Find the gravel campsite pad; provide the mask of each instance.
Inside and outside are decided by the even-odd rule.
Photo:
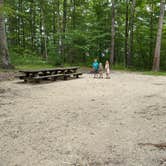
[[[166,77],[158,76],[149,76],[133,73],[113,72],[110,79],[93,79],[93,75],[85,74],[82,78],[78,79],[37,84],[22,83],[18,80],[0,82],[0,166],[98,166],[165,166],[166,164],[166,127]]]

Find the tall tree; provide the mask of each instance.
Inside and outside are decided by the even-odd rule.
[[[156,44],[154,56],[153,62],[153,66],[152,70],[155,71],[159,71],[160,69],[160,56],[161,40],[162,36],[163,22],[164,18],[165,4],[165,0],[161,0],[160,7],[160,14],[159,21],[158,30]]]
[[[154,15],[153,17],[154,13],[154,4],[151,0],[150,7],[150,24],[149,22],[150,27],[149,25],[150,34],[149,49],[149,60],[148,65],[149,63],[148,67],[151,67],[152,65],[152,59],[154,47],[153,48],[154,42]]]
[[[115,7],[114,0],[112,0],[112,28],[111,33],[112,37],[111,42],[111,63],[114,64],[115,56]]]
[[[57,27],[58,31],[57,29],[58,35],[58,52],[59,56],[62,56],[63,49],[62,48],[62,41],[61,28],[62,30],[61,26],[61,22],[60,9],[60,0],[57,0],[57,20],[58,24]]]
[[[46,5],[44,0],[41,0],[40,7],[40,13],[41,11],[40,16],[40,20],[41,18],[40,23],[41,25],[40,26],[41,40],[41,48],[43,57],[46,61],[48,59],[48,55],[47,42],[47,38],[46,23],[46,17],[44,13],[45,13],[45,9],[44,11]]]
[[[72,24],[74,30],[76,26],[75,20],[76,22],[76,0],[72,0],[72,5],[73,3],[72,8],[73,11],[72,16]]]
[[[129,27],[129,0],[126,0],[126,13],[125,28],[125,66],[128,67],[128,43],[129,31],[128,33]]]
[[[135,10],[136,0],[132,0],[130,16],[130,20],[129,27],[130,31],[129,36],[129,41],[128,54],[127,63],[128,61],[128,66],[131,66],[133,53],[133,39],[134,31],[133,33],[134,22],[134,18]]]
[[[35,42],[36,28],[36,19],[35,21],[36,17],[35,2],[36,1],[32,0],[31,0],[30,4],[31,2],[30,7],[30,16],[31,14],[30,22],[30,26],[31,40],[31,46],[34,51],[35,46]]]
[[[9,57],[9,53],[7,43],[5,28],[4,18],[3,15],[3,9],[4,1],[2,0],[0,0],[0,55],[2,66],[2,68],[8,69],[12,67],[12,65],[10,63]]]
[[[62,41],[61,45],[62,43],[62,49],[63,59],[64,63],[66,61],[65,50],[65,44],[66,32],[67,18],[67,0],[63,0],[63,13],[62,28],[62,34],[63,32],[62,39],[61,43]]]

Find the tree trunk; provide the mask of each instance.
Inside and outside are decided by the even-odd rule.
[[[40,25],[40,29],[39,27],[40,31],[40,53],[42,56],[43,57],[44,48],[43,44],[44,46],[43,42],[44,44],[43,39],[43,35],[42,22],[42,10],[40,5],[40,24],[39,22]]]
[[[165,4],[165,0],[161,0],[160,9],[159,25],[158,30],[156,44],[154,57],[152,70],[157,72],[158,71],[160,70],[160,56],[161,40],[162,36],[163,22],[164,16]]]
[[[66,27],[67,17],[67,0],[64,0],[63,3],[63,33],[67,32],[66,31]]]
[[[44,13],[44,1],[41,1],[40,6],[40,38],[41,42],[40,40],[41,46],[41,53],[44,60],[47,60],[48,58],[47,43],[47,36],[46,27],[46,23],[45,18],[46,20]]]
[[[8,18],[8,22],[7,23],[9,36],[8,37],[8,47],[17,47],[17,39],[16,35],[17,27],[17,20],[16,15],[13,15]],[[17,8],[15,2],[12,1],[8,4],[12,6],[13,6],[13,7],[16,12]]]
[[[35,43],[36,29],[36,16],[35,5],[35,1],[33,0],[31,0],[30,11],[31,16],[30,23],[30,27],[31,41],[31,45],[33,51],[35,48]]]
[[[73,29],[77,28],[76,27],[76,22],[75,24],[76,18],[76,0],[73,0],[73,7],[72,20]]]
[[[24,49],[25,47],[25,31],[24,18],[22,15],[20,18],[21,35],[21,45]],[[23,0],[20,0],[20,6],[21,4],[20,8],[20,12],[23,13],[24,9],[23,8]]]
[[[62,34],[63,38],[62,36],[62,42],[61,40],[62,48],[63,60],[65,63],[66,59],[65,52],[65,47],[64,43],[65,39],[66,28],[67,18],[67,0],[63,0],[63,15],[62,28],[63,36]]]
[[[47,46],[47,37],[46,28],[45,21],[43,8],[41,8],[42,18],[42,24],[44,36],[44,48],[43,57],[46,61],[48,59],[48,55]]]
[[[128,59],[127,57],[128,61],[127,59],[128,65],[129,66],[131,66],[132,62],[133,50],[133,34],[134,36],[133,32],[134,20],[134,16],[135,10],[136,0],[132,0],[131,10],[130,19],[130,36],[129,40],[128,55]]]
[[[9,57],[9,53],[7,43],[6,35],[5,30],[5,26],[2,8],[3,8],[4,1],[2,0],[0,0],[0,50],[1,64],[2,68],[8,69],[13,67],[12,66],[10,63]]]
[[[20,36],[21,32],[20,20],[20,16],[21,15],[17,14],[17,44],[19,49],[21,46],[21,37],[20,39],[21,34]],[[20,0],[18,2],[17,9],[17,13],[21,12],[20,11],[20,7],[21,5]]]
[[[57,8],[58,22],[58,28],[57,26],[58,31],[57,29],[58,35],[58,52],[60,57],[62,58],[62,38],[61,31],[62,27],[61,29],[61,23],[60,10],[60,0],[57,0]]]
[[[152,58],[153,54],[152,56],[153,52],[154,48],[153,49],[154,41],[154,34],[153,36],[154,28],[154,15],[153,17],[154,9],[154,5],[152,1],[151,3],[151,7],[150,22],[150,36],[149,51],[149,63],[148,68],[151,68],[152,64]]]
[[[53,25],[52,28],[53,40],[54,48],[56,44],[56,37],[55,39],[56,29],[56,6],[57,8],[55,0],[52,2],[53,7],[53,11],[52,22]]]
[[[128,0],[126,0],[126,19],[125,32],[125,67],[128,67],[128,28],[129,30],[128,25],[129,27],[128,23],[129,21],[127,20],[129,20],[128,16],[129,10],[128,12],[129,7],[129,3]]]
[[[111,57],[110,58],[111,64],[114,64],[115,56],[115,11],[114,0],[112,0],[112,28],[111,33],[112,37],[111,42]]]

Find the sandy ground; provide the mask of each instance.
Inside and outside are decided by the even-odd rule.
[[[166,149],[162,149],[149,145],[139,145],[139,143],[166,143],[166,77],[161,77],[147,76],[134,73],[127,73],[113,72],[110,80],[102,79],[94,79],[88,75],[83,75],[83,78],[66,81],[61,81],[38,84],[23,84],[19,80],[0,82],[0,166],[97,166],[166,166]]]
[[[0,71],[0,81],[11,80],[13,80],[16,74],[17,76],[18,74],[18,72],[14,71],[16,72],[12,71]]]

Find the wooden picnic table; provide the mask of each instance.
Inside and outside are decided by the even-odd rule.
[[[74,67],[58,68],[49,69],[33,70],[20,70],[19,72],[23,74],[17,77],[19,77],[19,78],[24,80],[25,82],[30,81],[40,82],[40,80],[49,80],[47,79],[55,80],[60,77],[65,79],[65,81],[68,77],[75,76],[76,78],[80,77],[78,76],[83,74],[81,72],[77,72],[77,70],[80,68],[77,66]]]

